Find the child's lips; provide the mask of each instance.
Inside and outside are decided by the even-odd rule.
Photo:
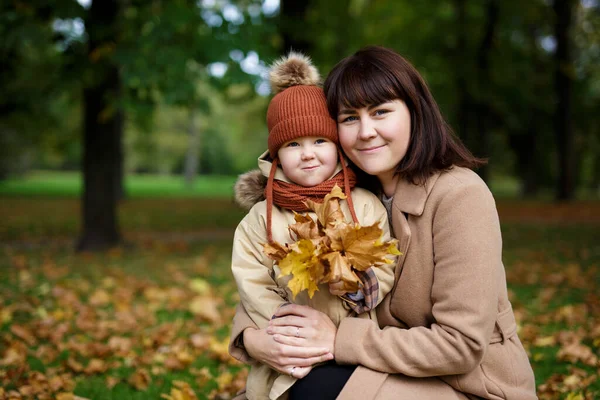
[[[301,169],[308,171],[316,169],[320,166],[316,165],[314,166],[310,166],[304,167]]]

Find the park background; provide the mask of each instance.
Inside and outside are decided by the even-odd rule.
[[[227,355],[228,328],[238,299],[229,268],[233,230],[244,214],[232,202],[232,187],[238,174],[255,167],[258,155],[266,148],[265,112],[270,97],[266,66],[291,48],[308,53],[324,75],[341,59],[365,45],[378,44],[398,50],[422,72],[450,125],[476,155],[489,158],[489,165],[479,170],[496,197],[503,230],[505,267],[520,334],[533,365],[540,399],[600,399],[600,242],[600,5],[597,0],[443,0],[439,1],[325,0],[101,0],[7,0],[0,5],[0,393],[0,399],[227,399],[244,385],[246,369]]]

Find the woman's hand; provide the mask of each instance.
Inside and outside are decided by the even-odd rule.
[[[244,346],[249,355],[254,359],[260,362],[268,365],[279,372],[297,378],[302,378],[307,375],[315,364],[330,360],[334,357],[327,348],[310,347],[302,346],[300,347],[277,342],[272,335],[268,334],[265,329],[257,330],[259,329],[246,328],[243,333]]]
[[[291,346],[296,349],[325,349],[330,353],[330,357],[326,360],[333,358],[335,339],[337,329],[329,317],[325,314],[307,306],[290,304],[280,307],[274,314],[275,318],[270,321],[267,329],[267,333],[272,334],[275,341],[287,347]]]

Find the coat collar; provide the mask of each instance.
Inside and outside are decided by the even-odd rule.
[[[394,195],[393,205],[404,213],[419,216],[423,214],[426,201],[441,173],[440,170],[431,175],[426,181],[424,185],[416,185],[402,179],[399,180]]]

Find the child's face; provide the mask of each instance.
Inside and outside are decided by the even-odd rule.
[[[287,142],[278,150],[278,157],[284,173],[291,181],[301,186],[310,187],[320,184],[332,176],[336,168],[338,161],[338,152],[335,144],[329,140],[322,137],[314,136],[309,137],[301,137]]]

